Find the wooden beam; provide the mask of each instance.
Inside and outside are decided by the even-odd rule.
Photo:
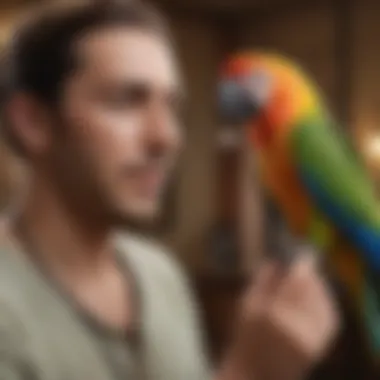
[[[352,55],[353,51],[352,45],[354,41],[353,31],[354,17],[354,0],[335,0],[334,4],[335,22],[335,56],[336,64],[338,111],[341,122],[348,130],[352,127],[352,117],[351,113],[352,105],[352,79],[353,75],[352,71],[353,59]]]
[[[277,14],[282,14],[286,12],[292,12],[296,9],[308,7],[312,4],[319,4],[327,1],[331,3],[332,0],[288,0],[284,1],[276,0],[261,2],[247,1],[236,3],[231,2],[228,6],[226,2],[224,6],[219,6],[215,3],[206,1],[201,5],[198,3],[174,1],[156,0],[155,3],[162,9],[170,14],[187,17],[199,17],[221,22],[225,22],[231,20],[243,21],[249,19],[267,17],[271,17]]]

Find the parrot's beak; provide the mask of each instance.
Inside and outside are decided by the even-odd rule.
[[[235,125],[245,124],[257,115],[261,107],[259,103],[255,101],[254,97],[250,96],[249,92],[237,82],[233,80],[225,80],[220,83],[218,87],[218,103],[219,113],[224,123],[227,123]]]

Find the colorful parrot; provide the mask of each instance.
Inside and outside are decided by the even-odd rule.
[[[225,120],[233,124],[241,124],[246,128],[248,138],[257,162],[259,175],[263,185],[281,213],[290,229],[295,235],[308,240],[321,251],[351,292],[367,328],[369,341],[376,354],[380,353],[380,206],[371,181],[360,159],[330,114],[320,91],[299,66],[283,56],[261,52],[248,52],[234,55],[222,65],[218,91],[220,111]]]

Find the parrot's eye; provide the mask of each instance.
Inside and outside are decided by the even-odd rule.
[[[272,79],[266,72],[256,71],[247,75],[227,79],[220,82],[218,90],[218,100],[220,113],[224,121],[236,124],[243,124],[255,117],[266,104],[270,96]]]

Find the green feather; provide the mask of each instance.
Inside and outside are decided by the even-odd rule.
[[[353,218],[374,228],[380,228],[380,210],[373,186],[366,172],[355,153],[348,144],[345,136],[335,128],[329,117],[324,112],[316,112],[307,116],[293,128],[290,138],[290,151],[295,164],[314,179],[326,192],[339,208],[348,211]]]
[[[308,236],[312,243],[315,245],[323,252],[327,251],[330,248],[333,241],[331,225],[328,224],[326,218],[314,209],[311,214],[309,222],[308,231]]]

